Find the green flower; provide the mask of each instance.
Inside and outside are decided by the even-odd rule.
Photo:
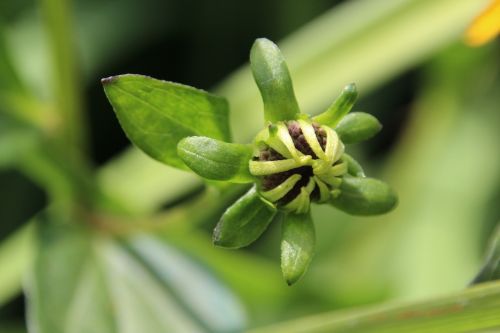
[[[253,45],[250,56],[252,72],[262,96],[266,123],[264,129],[259,132],[251,144],[230,143],[204,136],[192,136],[182,139],[177,146],[177,154],[189,168],[206,179],[227,181],[235,183],[254,183],[249,191],[227,209],[214,230],[214,244],[229,248],[245,247],[255,241],[273,221],[282,221],[281,257],[283,274],[287,283],[291,285],[305,273],[314,253],[315,234],[310,212],[310,203],[329,204],[350,214],[359,215],[371,215],[385,213],[393,209],[397,202],[397,197],[388,185],[379,180],[367,178],[358,162],[345,152],[345,145],[369,139],[381,129],[380,123],[371,115],[359,112],[349,113],[358,95],[354,84],[347,85],[340,95],[324,113],[312,118],[308,115],[300,112],[287,66],[278,47],[268,39],[258,39]]]

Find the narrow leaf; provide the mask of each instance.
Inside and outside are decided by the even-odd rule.
[[[118,118],[123,129],[131,141],[150,156],[159,161],[175,167],[186,168],[181,160],[177,155],[177,144],[182,138],[199,135],[206,136],[230,142],[230,133],[228,119],[228,105],[225,99],[188,86],[159,80],[144,76],[127,74],[108,78],[102,80],[105,92]]]
[[[213,180],[224,180],[236,183],[243,183],[252,182],[254,179],[249,170],[249,161],[251,160],[253,152],[251,146],[242,144],[228,143],[218,140],[205,137],[188,137],[180,141],[177,147],[179,156],[187,166],[199,175],[205,178]]]
[[[255,241],[267,228],[276,213],[276,208],[271,204],[261,198],[253,186],[249,191],[230,207],[225,212],[214,230],[213,239],[215,245],[228,248],[240,248],[248,245]]]
[[[500,224],[499,224],[493,234],[487,253],[485,262],[483,266],[478,274],[473,280],[470,284],[475,284],[484,282],[494,280],[500,279]]]
[[[470,332],[497,332],[500,325],[500,282],[489,283],[464,290],[454,294],[433,299],[407,304],[385,304],[356,309],[319,314],[301,318],[263,328],[248,331],[248,333],[315,333],[332,332],[355,333],[398,333],[402,332],[411,333],[436,332],[443,333]]]
[[[264,104],[265,120],[272,122],[296,119],[300,111],[293,88],[292,82],[287,65],[283,56],[277,45],[265,38],[260,38],[255,41],[251,49],[250,58],[252,72],[261,94]]]
[[[313,223],[310,212],[303,214],[288,214],[285,218],[282,225],[281,248],[281,267],[284,278],[288,285],[291,285],[298,281],[305,273],[313,257],[315,245],[315,232]]]
[[[130,249],[137,259],[154,274],[160,283],[164,285],[184,308],[196,315],[198,319],[209,332],[239,332],[245,326],[246,316],[241,304],[231,291],[222,284],[202,265],[185,256],[178,250],[158,239],[144,235],[131,238],[128,242]],[[187,275],[191,278],[186,279]]]
[[[353,113],[346,115],[340,122],[335,129],[339,136],[342,141],[346,144],[352,144],[360,142],[369,139],[379,132],[382,128],[382,126],[378,120],[373,116],[369,114],[361,112],[353,112]]]
[[[387,213],[395,207],[397,203],[397,197],[394,191],[385,183],[379,180],[371,178],[364,178],[344,176],[340,188],[340,194],[331,200],[331,204],[347,213],[354,215],[374,215]]]
[[[34,255],[35,249],[33,245],[34,233],[34,225],[30,223],[24,226],[18,231],[11,235],[0,243],[0,306],[4,304],[10,300],[21,291],[22,280]]]
[[[313,118],[313,120],[327,126],[334,128],[345,115],[350,111],[356,100],[358,93],[355,84],[351,83],[343,88],[341,93],[328,109],[324,112]]]

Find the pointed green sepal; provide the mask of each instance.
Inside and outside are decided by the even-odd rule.
[[[313,257],[315,245],[315,231],[313,222],[311,218],[310,212],[303,214],[295,214],[291,213],[286,215],[282,224],[281,253],[281,267],[284,278],[288,285],[291,285],[298,281],[305,273]]]
[[[247,193],[226,210],[216,227],[213,234],[213,241],[215,245],[227,248],[239,248],[247,246],[259,238],[261,234],[265,231],[277,212],[276,208],[272,204],[261,198],[253,186]]]
[[[313,120],[321,124],[334,128],[346,114],[350,111],[356,100],[358,95],[356,86],[353,82],[343,88],[342,92],[339,96],[326,111],[313,118]]]
[[[294,92],[292,82],[287,65],[281,52],[277,46],[269,40],[264,38],[260,38],[255,41],[252,47],[250,55],[250,60],[252,72],[263,99],[265,115],[266,120],[272,122],[297,119],[300,111]]]
[[[374,215],[387,213],[395,207],[398,201],[395,193],[386,183],[376,179],[370,178],[364,178],[344,176],[340,186],[338,195],[332,195],[331,204],[345,212],[354,215]]]
[[[346,153],[344,153],[341,159],[345,162],[347,163],[348,169],[348,173],[353,176],[356,177],[365,177],[365,175],[364,171],[362,167],[353,157]]]
[[[369,114],[361,112],[353,112],[353,113],[346,115],[340,122],[335,129],[339,136],[342,141],[346,144],[351,144],[360,142],[369,139],[379,132],[382,128],[382,126],[378,120],[373,116]]]
[[[229,143],[206,137],[193,136],[182,139],[177,146],[177,151],[178,155],[189,168],[202,177],[213,180],[223,180],[235,183],[246,183],[255,181],[249,170],[249,162],[252,158],[253,150],[250,145]]]

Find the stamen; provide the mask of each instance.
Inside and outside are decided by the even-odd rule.
[[[327,160],[327,156],[325,154],[317,137],[316,132],[314,128],[311,123],[308,122],[303,120],[298,120],[301,129],[303,134],[306,141],[309,145],[312,150],[320,160]]]
[[[286,171],[302,166],[295,160],[293,159],[284,159],[286,160],[268,161],[249,161],[249,170],[252,175],[257,176],[262,176],[269,175]]]
[[[262,192],[261,193],[262,196],[272,202],[276,202],[285,196],[296,184],[302,177],[300,174],[294,174],[288,178],[282,183],[274,188],[268,191]]]

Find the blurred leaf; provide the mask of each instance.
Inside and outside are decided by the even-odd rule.
[[[491,243],[488,249],[487,254],[484,265],[479,273],[473,280],[470,284],[474,284],[500,279],[500,225],[498,225],[492,236]]]
[[[186,168],[183,162],[177,155],[177,144],[183,138],[196,135],[205,136],[230,142],[230,133],[228,119],[228,106],[225,99],[185,85],[158,80],[144,76],[127,74],[103,79],[102,81],[106,94],[125,132],[131,141],[149,155],[160,162],[180,168]]]
[[[50,221],[51,217],[45,215],[38,222],[38,253],[33,269],[33,274],[27,286],[29,306],[29,327],[34,331],[42,333],[93,332],[233,332],[243,329],[245,317],[241,306],[234,296],[209,273],[172,248],[148,236],[137,236],[121,243],[90,233],[85,227],[63,222]]]
[[[0,82],[0,93],[4,94],[7,91],[20,91],[24,89],[19,78],[16,72],[12,63],[10,54],[5,41],[4,30],[2,25],[0,21],[0,24]]]
[[[402,304],[372,306],[373,307],[320,314],[250,331],[252,333],[287,333],[352,332],[373,333],[378,332],[382,333],[403,332],[411,333],[432,332],[447,333],[480,331],[485,332],[493,332],[500,329],[500,318],[498,314],[500,310],[500,283],[489,283],[462,291],[453,295],[406,305]]]
[[[288,304],[289,290],[284,283],[278,266],[275,262],[247,251],[233,251],[213,246],[213,242],[207,234],[198,230],[190,230],[182,233],[169,231],[164,233],[164,237],[169,243],[174,245],[210,267],[243,299],[245,304],[250,307],[256,318],[268,317],[276,310]]]
[[[244,326],[246,320],[244,310],[239,302],[229,290],[223,285],[210,273],[181,253],[165,243],[153,238],[145,236],[138,236],[132,238],[128,243],[134,255],[162,284],[169,291],[179,304],[207,330],[211,332],[233,332],[240,331]]]
[[[177,147],[179,156],[187,166],[199,175],[205,178],[213,180],[223,180],[238,183],[245,183],[252,182],[254,178],[249,171],[249,162],[252,158],[253,152],[252,147],[248,145],[229,143],[206,137],[188,137],[181,140]]]
[[[34,256],[34,235],[33,224],[31,223],[25,226],[0,243],[0,305],[8,301],[20,292],[23,278]]]
[[[253,187],[244,195],[224,212],[213,233],[213,240],[215,245],[227,248],[239,248],[244,247],[250,244],[260,237],[262,233],[266,230],[276,214],[276,209],[273,205],[261,198],[256,189]]]
[[[293,90],[293,86],[289,71],[284,58],[277,45],[265,38],[259,38],[254,43],[251,49],[250,56],[250,60],[253,76],[261,94],[264,106],[264,112],[266,121],[274,122],[288,120],[296,119],[300,113],[300,110]]]
[[[39,135],[36,130],[26,125],[6,114],[1,114],[1,106],[0,108],[0,169],[13,166],[18,162],[28,153],[36,148]]]

